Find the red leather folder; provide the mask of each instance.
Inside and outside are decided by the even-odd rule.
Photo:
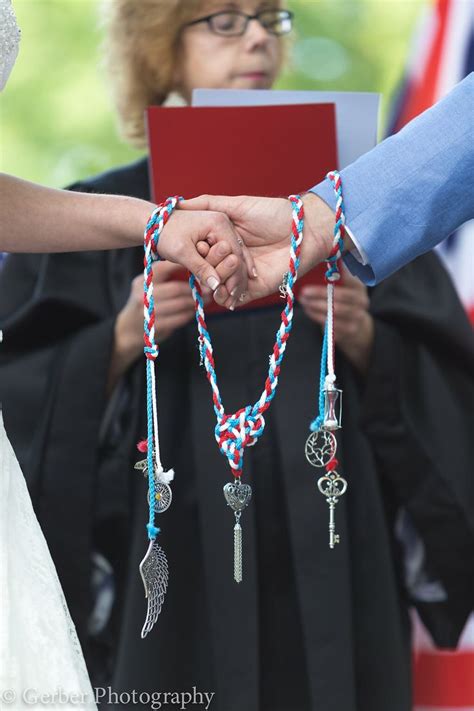
[[[327,172],[337,166],[337,152],[335,118],[335,108],[333,104],[246,107],[149,107],[147,116],[153,200],[160,202],[170,195],[178,194],[188,198],[201,194],[285,196],[307,190],[323,178]],[[322,283],[323,267],[318,267],[297,282],[296,295],[303,284]],[[278,296],[254,302],[253,308],[279,302]],[[205,308],[210,313],[221,309],[214,303]]]

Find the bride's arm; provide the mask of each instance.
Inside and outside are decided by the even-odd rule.
[[[155,206],[151,203],[130,197],[78,193],[48,188],[5,174],[0,174],[0,250],[11,252],[54,252],[127,247],[142,244],[145,225]]]
[[[106,249],[127,247],[142,244],[144,229],[155,205],[143,200],[122,196],[72,192],[48,188],[0,172],[0,251],[15,252],[56,252]],[[213,212],[177,210],[168,222],[160,238],[158,250],[161,258],[180,264],[194,274],[200,282],[214,290],[220,285],[227,299],[231,293],[236,299],[246,290],[248,278],[254,272],[253,261],[226,215]],[[221,242],[225,244],[223,257],[212,265],[199,254],[196,245],[200,241],[207,241],[211,245]]]

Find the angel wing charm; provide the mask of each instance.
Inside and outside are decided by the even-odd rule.
[[[151,631],[161,611],[165,596],[167,591],[169,575],[167,558],[163,550],[156,540],[151,540],[146,554],[141,562],[139,567],[145,590],[145,596],[147,599],[147,615],[141,633],[141,637],[145,638],[147,634]]]

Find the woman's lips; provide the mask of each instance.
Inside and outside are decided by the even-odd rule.
[[[241,73],[237,76],[240,78],[257,81],[265,80],[268,76],[269,75],[265,72],[261,71],[258,71],[254,72],[249,72]]]

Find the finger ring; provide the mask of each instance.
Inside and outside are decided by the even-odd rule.
[[[287,294],[288,282],[290,277],[290,273],[286,272],[283,276],[282,282],[279,287],[280,297],[281,298],[286,298]]]
[[[246,293],[244,291],[239,297],[239,301],[242,302],[244,301],[246,297]]]
[[[237,238],[237,241],[240,246],[243,246],[244,244],[242,239],[241,238]]]

